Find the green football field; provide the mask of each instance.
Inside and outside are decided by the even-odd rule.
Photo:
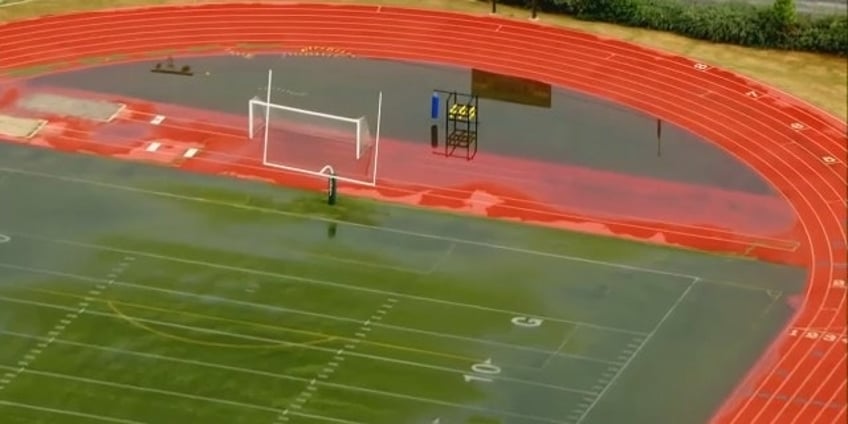
[[[703,423],[791,315],[785,299],[800,291],[805,271],[773,264],[345,198],[331,208],[321,195],[250,182],[181,173],[167,169],[0,144],[0,415],[5,423],[319,423],[430,424]]]

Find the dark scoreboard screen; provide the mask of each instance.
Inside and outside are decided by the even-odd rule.
[[[547,108],[551,108],[551,85],[533,80],[509,76],[472,69],[472,94],[482,98],[507,102]]]

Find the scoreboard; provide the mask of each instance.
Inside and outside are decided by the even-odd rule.
[[[471,93],[482,98],[545,108],[550,108],[552,102],[551,85],[533,80],[504,75],[473,69],[471,77]]]

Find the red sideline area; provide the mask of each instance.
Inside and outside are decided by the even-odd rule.
[[[711,141],[760,173],[784,196],[799,219],[799,246],[793,253],[809,268],[809,282],[800,311],[714,416],[713,423],[841,423],[846,421],[846,234],[846,123],[782,93],[714,67],[614,40],[600,39],[591,35],[491,17],[473,17],[442,12],[366,6],[282,5],[241,4],[143,9],[49,17],[0,26],[0,70],[63,63],[71,68],[78,58],[121,54],[124,61],[162,50],[190,51],[191,47],[213,45],[231,49],[242,43],[269,43],[291,52],[314,45],[326,46],[360,56],[448,64],[538,79],[605,98],[669,121]],[[713,250],[716,245],[697,233],[677,235],[691,240],[682,244]]]
[[[769,260],[802,265],[802,257],[796,254],[799,224],[783,199],[778,197],[726,191],[721,189],[619,174],[480,152],[473,162],[449,160],[422,145],[383,137],[380,144],[378,188],[342,187],[346,191],[360,196],[482,214],[486,216],[519,220],[557,227],[697,248],[709,244],[712,249],[759,256]],[[0,95],[0,113],[44,119],[51,123],[28,143],[69,151],[79,151],[177,166],[181,169],[254,178],[286,184],[305,184],[310,188],[319,187],[321,183],[262,166],[262,142],[245,138],[246,118],[242,115],[233,115],[82,91],[40,86],[35,88],[20,84],[6,84],[5,94]],[[109,124],[64,118],[21,109],[16,102],[24,96],[44,93],[120,103],[128,106]],[[294,140],[276,144],[286,149],[280,162],[316,170],[328,163],[343,165],[353,172],[340,174],[370,181],[367,168],[359,174],[353,168],[366,168],[372,158],[354,161],[352,146],[327,145],[315,140]],[[201,149],[193,161],[185,160],[181,154],[190,147]],[[162,145],[155,153],[145,149],[154,141]],[[782,234],[785,239],[752,234]],[[151,125],[156,116],[166,117],[161,123]],[[175,154],[166,147],[184,150]]]

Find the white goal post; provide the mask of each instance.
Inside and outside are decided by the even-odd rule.
[[[377,105],[376,132],[372,135],[366,116],[354,118],[272,103],[271,98],[273,72],[269,69],[268,76],[267,96],[264,101],[256,97],[248,101],[248,133],[250,140],[261,136],[263,145],[262,161],[264,166],[321,177],[329,177],[327,169],[344,169],[344,166],[334,163],[324,163],[320,166],[309,169],[296,163],[279,163],[286,161],[269,160],[269,143],[280,142],[271,138],[270,129],[274,121],[288,133],[298,133],[325,140],[340,141],[338,149],[352,148],[349,158],[350,162],[368,160],[367,167],[370,178],[355,178],[343,175],[334,175],[337,180],[363,185],[376,186],[382,107],[382,92],[378,92]],[[260,129],[257,121],[261,122],[264,131],[260,135]],[[339,154],[335,154],[335,159],[339,161]],[[257,111],[264,112],[261,117]],[[273,118],[272,111],[277,115]]]

